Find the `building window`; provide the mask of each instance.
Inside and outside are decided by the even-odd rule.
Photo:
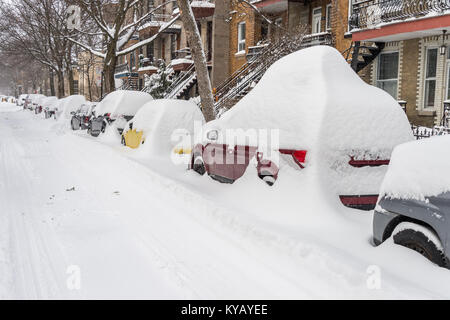
[[[425,82],[425,91],[424,108],[432,108],[434,107],[436,88],[436,80],[437,66],[438,48],[430,48],[432,49],[427,49],[426,54],[426,59]]]
[[[130,70],[133,70],[135,67],[135,54],[133,51],[130,55]]]
[[[242,22],[238,24],[238,52],[240,52],[245,51],[246,39],[246,23],[244,22]]]
[[[312,18],[312,32],[313,34],[322,32],[321,31],[321,27],[322,13],[322,8],[320,7],[313,9]]]
[[[150,61],[153,61],[154,53],[154,43],[152,42],[148,44],[147,43],[146,50],[146,55],[148,59],[149,57]]]
[[[399,56],[398,52],[381,53],[378,62],[377,82],[377,86],[387,92],[393,97],[397,100],[398,75],[398,64]]]
[[[171,43],[171,59],[176,59],[177,43],[177,36],[176,34],[172,34],[170,39]]]
[[[75,96],[77,94],[79,94],[79,82],[78,80],[74,80],[73,82],[74,92]]]
[[[331,29],[331,13],[332,5],[330,4],[328,4],[326,8],[326,29],[329,30]]]

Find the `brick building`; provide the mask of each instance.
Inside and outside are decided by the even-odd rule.
[[[407,114],[411,122],[418,125],[430,126],[443,124],[443,115],[444,101],[450,98],[450,55],[449,51],[450,39],[447,32],[450,28],[450,5],[448,1],[419,1],[415,2],[403,0],[375,0],[369,1],[353,0],[350,6],[351,21],[349,30],[354,42],[369,42],[381,44],[383,48],[378,56],[366,69],[368,82],[387,91],[396,99],[405,101],[407,105]]]

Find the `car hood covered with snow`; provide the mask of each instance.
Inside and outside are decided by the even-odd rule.
[[[145,141],[143,148],[153,153],[162,153],[167,154],[171,152],[174,146],[178,144],[183,147],[191,148],[192,140],[197,127],[200,130],[205,121],[203,116],[198,106],[193,102],[182,100],[172,100],[162,99],[160,100],[154,100],[147,103],[138,111],[132,121],[133,127],[136,131],[143,131],[143,137]]]
[[[390,198],[425,200],[425,197],[437,196],[450,190],[450,135],[444,135],[420,140],[399,145],[394,149],[389,167],[381,187],[380,198],[383,196]]]
[[[279,130],[280,148],[311,150],[319,147],[335,150],[355,150],[390,151],[394,146],[413,139],[407,118],[397,102],[383,90],[367,84],[355,73],[337,50],[328,46],[316,46],[295,52],[279,60],[270,67],[255,88],[215,123],[217,128],[270,129]]]
[[[125,115],[134,116],[139,109],[146,103],[153,100],[152,96],[146,93],[137,91],[122,90],[118,90],[113,92],[109,94],[97,105],[96,110],[96,115],[100,116],[109,113],[111,118],[116,118],[121,115]]]

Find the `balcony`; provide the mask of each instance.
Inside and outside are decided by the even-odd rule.
[[[288,0],[256,0],[258,1],[253,1],[253,3],[261,12],[269,14],[278,14],[280,13],[288,10]],[[301,0],[300,0],[299,2],[305,2]]]
[[[321,33],[312,34],[308,35],[305,35],[302,42],[302,48],[310,47],[318,45],[331,45],[333,44],[331,32],[323,32]]]
[[[403,40],[441,34],[443,29],[450,30],[450,0],[445,0],[362,0],[352,5],[352,14],[349,20],[349,26],[354,41],[364,41],[364,40],[385,42]]]
[[[165,14],[153,13],[145,20],[143,24],[139,29],[139,31],[149,28],[155,32],[157,32],[161,26],[170,21],[174,18],[174,16],[170,14]],[[163,33],[180,33],[181,31],[181,26],[175,23],[170,26],[170,27],[163,31]]]
[[[197,0],[192,2],[191,7],[192,5],[192,10],[196,19],[199,19],[213,16],[215,9],[215,4],[211,2],[213,1],[207,0]]]
[[[115,69],[115,74],[120,74],[129,72],[129,67],[128,63],[124,63],[124,64],[117,65]]]

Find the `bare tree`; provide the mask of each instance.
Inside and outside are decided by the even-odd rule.
[[[214,102],[211,83],[208,71],[206,58],[204,48],[203,48],[201,39],[195,19],[189,0],[177,0],[181,13],[181,18],[184,26],[194,62],[197,75],[197,80],[200,98],[201,99],[202,111],[206,121],[208,122],[215,119]]]
[[[107,93],[115,90],[115,84],[114,75],[117,62],[119,57],[127,54],[153,41],[165,30],[178,20],[179,15],[174,16],[171,20],[162,25],[159,30],[155,35],[148,39],[143,40],[128,48],[123,49],[123,46],[128,42],[138,29],[152,14],[165,7],[169,3],[177,1],[175,0],[170,0],[143,14],[142,11],[142,1],[136,0],[118,0],[114,2],[106,0],[66,0],[68,4],[74,4],[80,6],[83,11],[96,25],[97,29],[95,33],[90,30],[85,30],[82,25],[82,30],[78,30],[78,35],[91,36],[97,36],[101,35],[103,38],[104,50],[99,50],[92,47],[88,44],[71,36],[67,36],[69,40],[87,50],[96,56],[101,57],[104,61],[105,88]]]

